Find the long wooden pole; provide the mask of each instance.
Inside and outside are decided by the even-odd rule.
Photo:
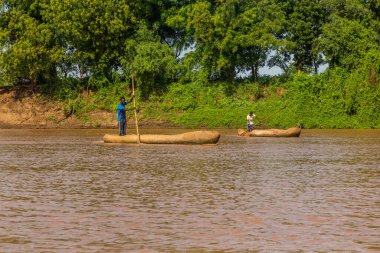
[[[138,125],[138,120],[136,106],[136,101],[134,85],[134,74],[132,74],[132,87],[133,101],[134,111],[135,119],[135,123],[137,135],[138,142],[140,145],[140,137]]]
[[[277,111],[276,111],[267,117],[261,120],[259,120],[257,125],[262,125],[262,122],[270,118],[281,111],[287,107],[287,104],[285,104],[282,108]]]

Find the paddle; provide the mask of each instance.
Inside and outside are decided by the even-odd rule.
[[[135,122],[136,129],[138,140],[138,144],[140,144],[140,137],[138,125],[138,120],[136,106],[136,101],[134,85],[134,73],[132,73],[132,87],[133,103],[134,108]]]
[[[288,106],[287,105],[286,103],[283,107],[271,114],[263,119],[258,121],[257,125],[259,126],[262,125],[262,122],[267,120],[284,109]]]

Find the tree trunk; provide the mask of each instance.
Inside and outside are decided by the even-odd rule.
[[[251,69],[251,77],[254,82],[257,82],[258,80],[258,66],[256,65],[257,66],[252,66]]]
[[[318,63],[314,60],[313,61],[314,71],[316,75],[318,73],[319,65],[320,64],[316,64]]]
[[[373,65],[371,65],[370,74],[370,82],[373,87],[376,88],[377,81],[376,78],[376,73],[375,69]]]

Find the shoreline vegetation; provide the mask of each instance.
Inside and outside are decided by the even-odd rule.
[[[209,0],[177,1],[53,0],[0,1],[0,128],[117,128],[116,109],[120,96],[131,97],[131,78],[135,76],[138,115],[141,127],[224,128],[245,128],[247,114],[252,110],[256,115],[255,123],[257,128],[287,128],[291,127],[314,128],[380,128],[380,4],[378,0],[360,1],[320,0],[316,1],[302,0],[243,0],[213,1]],[[276,76],[262,75],[260,69],[278,67],[283,71]],[[133,113],[129,104],[129,127],[133,127]]]
[[[361,83],[357,81],[359,77],[352,78],[356,81],[343,80],[340,76],[329,72],[317,75],[296,75],[285,83],[272,77],[278,83],[264,84],[250,82],[210,84],[206,85],[197,83],[182,84],[176,83],[169,85],[162,95],[155,95],[144,101],[140,98],[142,93],[137,93],[139,125],[144,128],[245,128],[246,122],[245,118],[249,111],[253,110],[256,115],[255,123],[257,128],[285,128],[298,126],[306,129],[320,128],[324,129],[339,128],[347,129],[372,128],[380,128],[380,90],[377,86],[373,86],[364,79]],[[64,87],[56,86],[38,86],[33,88],[17,87],[0,91],[0,127],[5,128],[117,128],[117,121],[115,109],[120,95],[130,96],[129,82],[121,82],[111,86],[105,86],[97,90],[77,90],[66,86],[68,82],[64,82]],[[132,105],[127,105],[127,113],[129,121],[128,128],[134,128]],[[358,73],[351,73],[347,80],[351,78]],[[67,93],[62,94],[62,90],[66,89]]]

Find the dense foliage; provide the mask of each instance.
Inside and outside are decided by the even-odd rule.
[[[128,89],[132,74],[136,76],[143,117],[168,120],[185,126],[234,127],[244,124],[244,114],[253,109],[266,125],[284,127],[298,124],[307,127],[380,127],[380,100],[379,96],[380,64],[380,0],[255,0],[38,0],[0,0],[0,85],[46,85],[50,94],[64,101],[67,115],[75,114],[80,116],[96,108],[112,110],[117,97]],[[260,69],[266,66],[282,68],[282,76],[268,77],[260,74]],[[91,102],[83,100],[81,93],[90,90],[95,91]],[[324,73],[320,73],[321,66],[328,67]]]

